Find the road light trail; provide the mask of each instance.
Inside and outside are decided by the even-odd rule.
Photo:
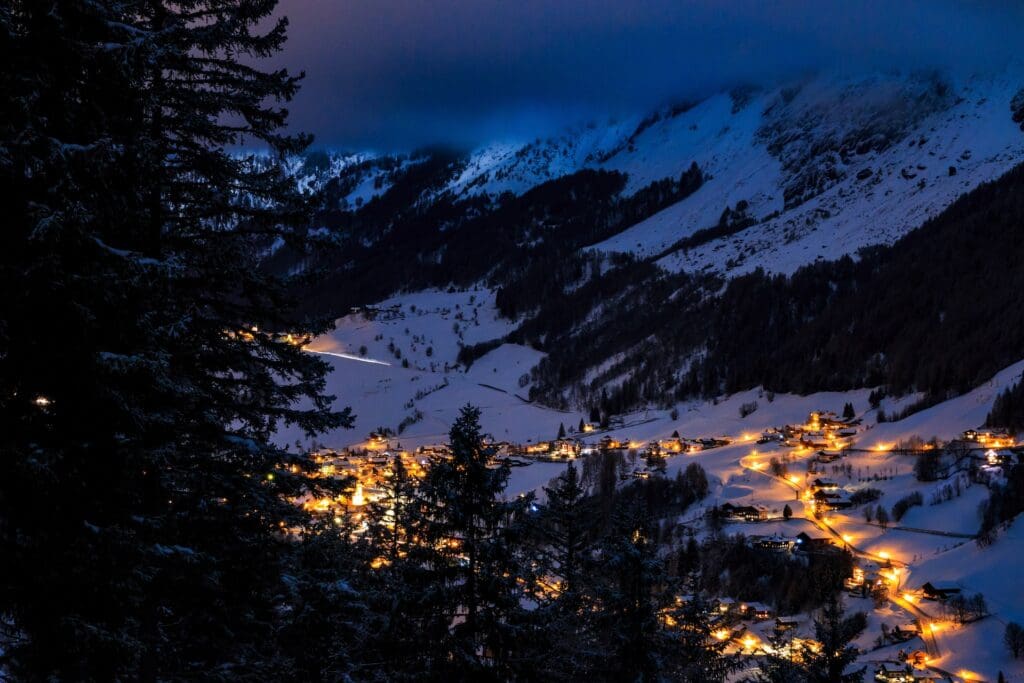
[[[343,359],[384,366],[391,366],[391,363],[379,360],[362,357],[344,353],[328,351],[323,351],[310,349],[306,348],[305,351],[318,354],[331,356]]]

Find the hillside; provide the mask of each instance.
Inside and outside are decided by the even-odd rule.
[[[989,184],[1024,160],[1024,137],[1018,120],[1023,79],[1015,67],[997,75],[891,74],[840,78],[819,76],[772,89],[744,88],[626,120],[579,125],[550,138],[523,144],[493,143],[467,153],[434,149],[402,155],[323,154],[296,165],[295,174],[321,205],[317,228],[340,244],[338,251],[315,262],[296,261],[286,248],[274,253],[272,267],[317,273],[299,298],[312,310],[339,315],[405,291],[484,287],[509,327],[477,349],[468,341],[459,361],[469,363],[503,339],[548,353],[531,378],[532,397],[563,407],[599,407],[610,412],[762,385],[778,391],[814,391],[885,385],[893,392],[925,391],[929,401],[964,391],[1016,358],[1018,307],[1009,292],[1019,254],[1018,179]],[[981,346],[990,349],[991,357],[970,359]]]

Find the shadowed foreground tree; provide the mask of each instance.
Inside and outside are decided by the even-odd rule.
[[[284,295],[288,283],[260,270],[260,256],[277,239],[305,249],[306,205],[276,161],[303,148],[307,139],[281,134],[287,113],[275,103],[291,99],[298,81],[283,71],[265,72],[248,64],[281,49],[286,22],[269,20],[276,0],[139,0],[11,0],[0,11],[0,90],[0,180],[9,193],[0,240],[0,413],[4,427],[0,434],[0,606],[2,666],[20,678],[63,680],[273,678],[290,669],[276,633],[306,579],[290,576],[306,564],[287,530],[307,521],[286,498],[302,491],[309,462],[269,443],[274,428],[286,422],[309,434],[349,424],[349,414],[333,412],[324,390],[325,365],[292,342],[325,330],[324,322],[296,317]],[[265,144],[273,153],[260,161],[228,153],[225,148],[244,143]]]
[[[845,615],[840,600],[834,597],[822,610],[821,614],[814,621],[814,642],[805,643],[799,649],[799,664],[787,658],[771,654],[765,658],[758,680],[764,683],[858,683],[864,680],[864,667],[854,667],[859,651],[851,644],[867,627],[867,616],[861,612]]]
[[[514,675],[514,655],[521,637],[523,587],[518,580],[526,573],[521,559],[523,518],[532,499],[523,496],[508,502],[503,498],[511,471],[507,462],[492,468],[493,447],[486,443],[479,422],[480,410],[466,405],[453,424],[449,434],[451,458],[435,457],[416,495],[424,517],[421,551],[426,574],[425,597],[429,632],[438,638],[430,655],[428,673],[432,676],[462,677],[477,680],[506,680]]]

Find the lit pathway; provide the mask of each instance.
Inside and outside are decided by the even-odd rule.
[[[926,652],[930,658],[940,658],[941,651],[931,615],[916,605],[905,599],[894,589],[890,594],[890,600],[917,618]],[[909,567],[908,563],[889,557],[882,557],[858,548],[845,539],[836,529],[813,515],[804,513],[803,518],[822,530],[839,539],[848,550],[858,557],[879,563]],[[750,456],[742,456],[739,461],[741,467],[771,478],[797,492],[802,494],[803,488],[790,479],[764,470],[762,460],[756,464],[743,462]],[[928,667],[941,675],[950,676],[948,672],[933,666]],[[931,533],[925,530],[916,530],[922,533]],[[801,501],[806,505],[806,501],[801,497]]]

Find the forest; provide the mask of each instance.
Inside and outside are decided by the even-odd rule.
[[[1024,272],[1019,266],[1024,254],[1024,170],[1019,167],[1000,179],[977,189],[893,245],[865,249],[856,257],[804,266],[791,276],[771,275],[759,271],[729,280],[713,296],[715,281],[654,272],[649,281],[635,284],[635,295],[623,294],[622,305],[602,306],[600,318],[577,330],[541,313],[524,323],[511,338],[536,345],[549,353],[536,372],[536,397],[557,402],[566,397],[615,413],[646,402],[666,404],[688,397],[717,395],[759,386],[771,391],[806,393],[874,386],[895,396],[919,390],[925,394],[920,407],[966,392],[1017,360],[1024,341],[1024,304],[1016,294],[1024,284]],[[595,359],[587,351],[599,347],[606,358],[620,352],[626,356],[589,385],[578,383]],[[592,302],[586,286],[567,296],[560,306],[586,310]],[[628,375],[613,391],[602,393],[603,383]],[[1001,411],[1012,404],[1010,395],[1001,401]]]

